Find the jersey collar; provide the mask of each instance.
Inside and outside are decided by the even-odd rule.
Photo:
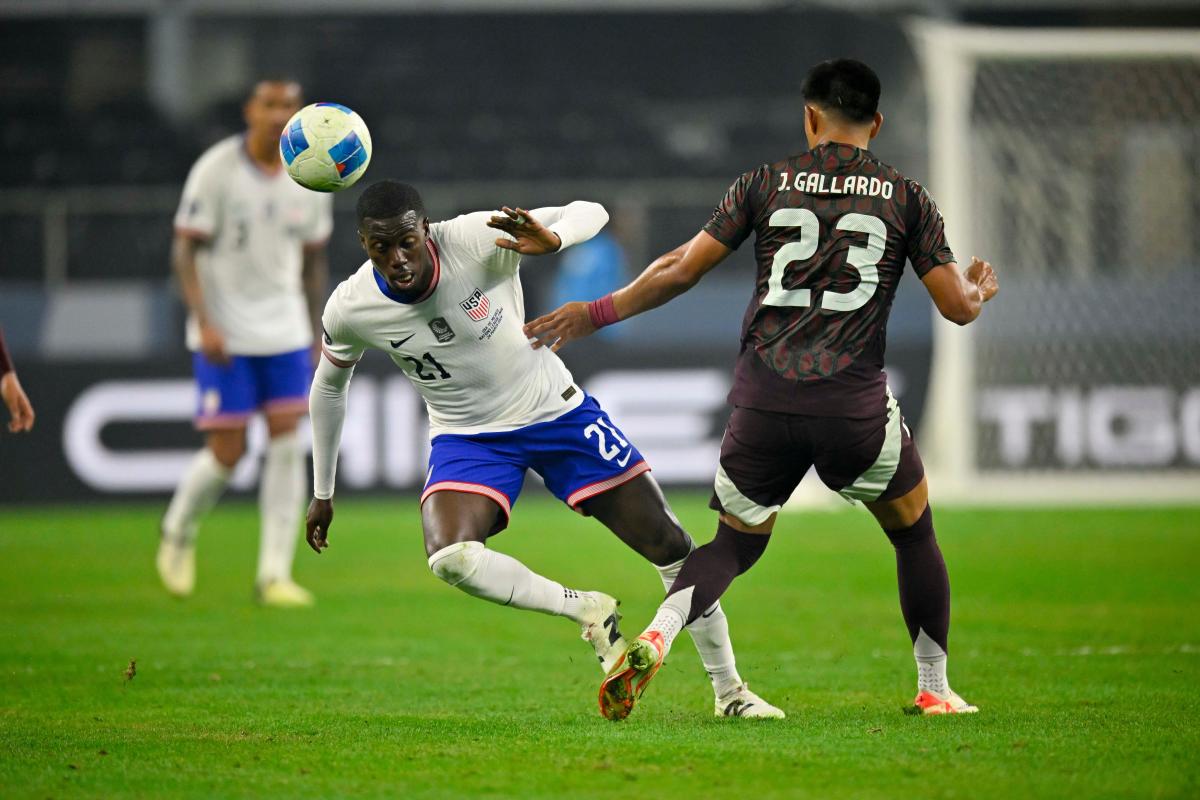
[[[433,276],[429,286],[421,295],[415,296],[411,293],[405,293],[397,292],[391,289],[384,278],[373,267],[371,271],[377,286],[384,295],[395,302],[408,305],[420,303],[429,298],[436,288],[440,280],[440,259],[438,250],[431,237],[427,237],[426,246],[433,262]]]

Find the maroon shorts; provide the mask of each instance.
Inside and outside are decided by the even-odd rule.
[[[825,485],[848,499],[868,502],[898,498],[915,488],[925,475],[916,445],[890,393],[886,413],[874,418],[856,419],[789,414],[735,407],[724,433],[711,508],[731,514],[750,526],[764,522],[786,501],[812,466]]]

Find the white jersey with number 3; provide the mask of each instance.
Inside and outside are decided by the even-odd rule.
[[[584,395],[559,357],[547,348],[533,349],[523,331],[524,307],[519,271],[520,254],[495,246],[502,233],[485,225],[494,212],[477,212],[430,225],[427,243],[434,273],[430,289],[409,304],[389,296],[386,285],[368,261],[334,290],[323,314],[325,355],[337,366],[351,367],[367,349],[384,350],[405,373],[428,405],[431,436],[445,433],[468,434],[511,430],[555,418],[580,405]],[[600,205],[578,201],[564,207],[534,209],[530,214],[559,235],[565,247],[593,236],[608,219]]]

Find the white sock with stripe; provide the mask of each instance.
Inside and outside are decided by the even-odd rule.
[[[257,581],[259,585],[272,581],[289,580],[299,531],[299,521],[305,486],[303,458],[297,433],[293,431],[270,438],[260,478],[259,497],[261,528]]]
[[[189,545],[194,543],[200,518],[214,506],[227,485],[232,471],[221,464],[206,446],[197,453],[189,464],[178,485],[162,521],[165,537],[177,545]]]
[[[730,638],[727,618],[718,601],[700,617],[686,627],[694,643],[717,696],[720,697],[741,685],[742,681],[737,671],[734,654]],[[656,568],[660,575],[665,589],[669,591],[686,559],[682,559],[676,562]]]
[[[481,542],[458,542],[439,550],[429,557],[428,561],[431,571],[445,582],[469,594],[495,603],[557,616],[565,616],[579,623],[586,604],[581,593],[535,573],[516,559],[488,548]]]

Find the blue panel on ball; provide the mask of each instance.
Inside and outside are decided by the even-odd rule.
[[[291,165],[296,156],[308,148],[309,144],[303,130],[301,120],[297,119],[281,134],[280,145],[281,153],[287,165]]]
[[[338,109],[347,114],[355,113],[351,109],[341,104],[329,102],[322,102],[314,104],[320,107],[330,107]]]
[[[352,131],[328,151],[336,165],[339,175],[343,177],[352,173],[362,165],[367,159],[368,155],[366,150],[362,145],[356,133]]]

